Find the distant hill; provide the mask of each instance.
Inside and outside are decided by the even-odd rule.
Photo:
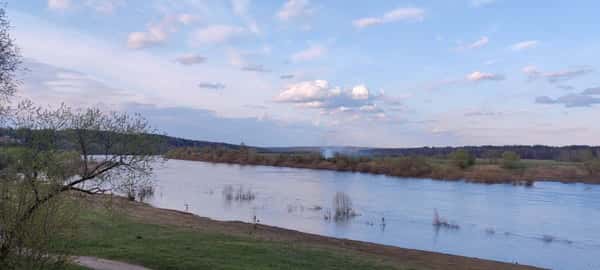
[[[265,148],[265,152],[282,153],[296,153],[319,152],[325,155],[331,155],[338,154],[356,156],[414,156],[437,157],[444,157],[456,150],[462,149],[466,150],[478,158],[499,158],[504,151],[511,151],[517,153],[524,159],[556,160],[569,161],[579,161],[584,160],[590,157],[600,157],[600,146],[594,146],[578,145],[555,147],[557,146],[533,145],[517,145],[495,146],[489,145],[485,146],[436,147],[393,148],[342,147],[337,146],[329,147],[285,147]]]
[[[454,151],[460,149],[466,150],[478,158],[490,158],[499,157],[504,151],[511,151],[517,153],[524,159],[556,160],[575,161],[580,158],[586,159],[586,156],[600,157],[600,146],[594,146],[578,145],[555,147],[556,146],[533,145],[534,146],[524,145],[489,146],[472,146],[450,147],[430,147],[408,148],[373,148],[359,151],[360,154],[379,156],[405,156],[418,155],[431,157],[440,156],[445,156]]]
[[[157,136],[165,145],[168,149],[167,150],[175,148],[184,147],[209,147],[207,146],[222,147],[232,149],[238,149],[242,146],[239,145],[220,142],[215,142],[199,140],[193,140],[163,135],[150,135],[153,136]]]
[[[443,157],[458,149],[465,149],[478,158],[498,158],[504,151],[512,151],[517,153],[524,159],[556,160],[567,161],[580,161],[592,157],[600,158],[600,146],[577,145],[556,147],[557,146],[533,145],[518,145],[496,146],[486,145],[488,146],[433,147],[395,148],[343,147],[345,146],[319,146],[297,147],[257,147],[247,146],[261,153],[276,153],[280,154],[301,153],[320,153],[326,156],[332,156],[336,154],[355,156],[412,156]],[[159,151],[163,153],[171,149],[182,147],[221,147],[231,149],[239,149],[241,145],[228,143],[186,139],[163,135],[149,134],[147,135],[158,138],[162,143]],[[0,129],[0,145],[14,144],[18,144],[19,140],[17,133],[10,129]]]
[[[164,153],[171,149],[182,147],[199,147],[199,148],[211,146],[216,147],[221,147],[231,149],[238,149],[242,146],[238,145],[225,143],[196,140],[192,140],[157,134],[147,134],[148,138],[156,140],[158,148],[156,148],[157,154]],[[0,129],[0,145],[21,145],[25,139],[22,134],[13,129],[5,129]],[[65,149],[73,148],[72,143],[68,138],[67,131],[59,131],[58,135],[60,139],[59,147]],[[89,133],[92,134],[96,134],[96,136],[101,136],[107,132],[103,132]],[[90,149],[91,153],[97,152],[95,149]]]

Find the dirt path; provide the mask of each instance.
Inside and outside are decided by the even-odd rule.
[[[140,266],[130,264],[116,261],[109,260],[93,257],[80,256],[74,258],[74,262],[79,265],[95,270],[150,270],[150,269]]]

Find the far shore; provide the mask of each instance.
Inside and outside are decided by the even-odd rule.
[[[485,160],[477,160],[475,164],[467,168],[459,168],[450,164],[449,160],[417,157],[386,157],[378,159],[367,159],[347,157],[336,157],[327,159],[312,155],[280,154],[243,154],[239,151],[227,150],[219,156],[212,152],[204,154],[203,149],[183,148],[171,151],[164,156],[168,159],[172,159],[230,164],[268,166],[364,173],[383,175],[405,178],[416,178],[449,181],[462,181],[489,184],[508,184],[530,186],[537,181],[547,181],[567,183],[577,183],[600,184],[600,175],[590,174],[581,162],[563,162],[547,160],[521,160],[517,169],[506,169],[495,161]]]

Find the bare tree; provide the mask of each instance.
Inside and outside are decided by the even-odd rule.
[[[152,164],[160,157],[155,155],[160,147],[156,136],[148,135],[154,132],[141,116],[115,112],[106,113],[97,109],[73,110],[63,105],[55,109],[46,109],[35,106],[32,102],[24,101],[11,111],[8,126],[19,143],[8,154],[8,168],[2,170],[0,181],[0,267],[3,263],[8,268],[17,261],[34,261],[42,263],[46,259],[48,239],[60,228],[60,217],[64,214],[63,210],[74,193],[96,194],[119,193],[129,189],[140,190],[151,185]]]
[[[148,135],[154,132],[141,116],[115,112],[106,113],[98,109],[73,110],[63,105],[53,109],[46,109],[36,106],[30,101],[24,101],[12,108],[7,106],[19,83],[16,77],[21,61],[19,51],[10,35],[10,25],[5,12],[5,5],[0,2],[0,117],[0,128],[10,133],[15,141],[14,145],[0,147],[0,269],[48,269],[52,266],[61,266],[61,257],[48,255],[51,238],[71,227],[74,209],[79,203],[70,203],[75,199],[74,194],[89,194],[122,193],[127,190],[140,190],[151,185],[152,164],[156,161],[159,147],[158,136]]]

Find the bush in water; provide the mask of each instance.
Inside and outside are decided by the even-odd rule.
[[[454,223],[452,223],[448,222],[445,218],[439,216],[437,209],[434,209],[434,213],[433,226],[437,228],[457,229],[461,228],[460,227],[460,226]]]
[[[336,220],[346,220],[357,215],[353,209],[351,198],[346,194],[342,192],[337,192],[334,197],[333,202],[334,216]]]
[[[231,185],[226,185],[223,189],[222,193],[225,200],[230,201],[252,201],[256,198],[255,194],[250,190],[252,189],[247,189],[242,186],[238,186],[237,190]]]

